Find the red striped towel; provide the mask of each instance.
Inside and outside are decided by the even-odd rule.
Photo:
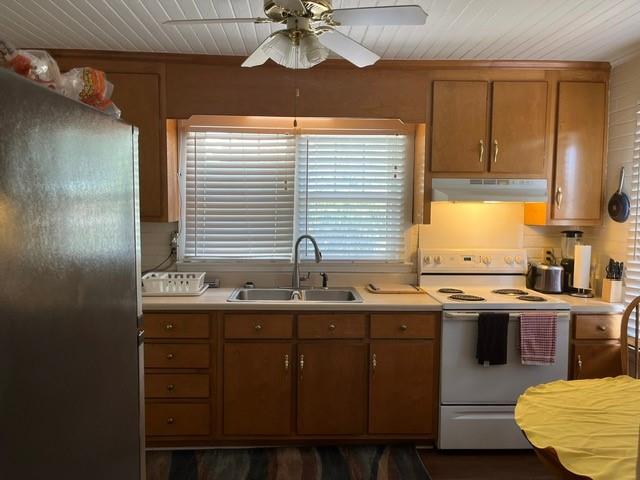
[[[557,314],[550,312],[527,312],[520,315],[520,341],[521,361],[523,365],[547,365],[555,363],[556,347],[556,336]]]

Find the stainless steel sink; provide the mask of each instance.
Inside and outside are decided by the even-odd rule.
[[[303,289],[299,290],[287,289],[247,288],[239,288],[234,290],[228,299],[227,302],[291,302],[314,303],[361,303],[362,299],[355,288],[348,287],[346,288],[312,289]]]

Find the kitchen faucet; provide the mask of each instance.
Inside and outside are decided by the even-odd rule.
[[[300,288],[299,256],[299,245],[303,239],[308,239],[312,244],[314,248],[315,258],[315,262],[319,264],[322,259],[322,255],[316,241],[311,235],[305,234],[299,237],[295,243],[294,250],[294,264],[292,276],[292,288],[296,290]]]

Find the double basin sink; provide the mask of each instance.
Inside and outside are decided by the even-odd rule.
[[[227,301],[230,302],[293,302],[316,303],[361,303],[363,300],[356,290],[351,287],[346,288],[308,289],[262,288],[239,288],[234,290]]]

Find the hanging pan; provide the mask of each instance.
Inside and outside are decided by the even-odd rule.
[[[625,222],[628,218],[630,213],[630,201],[628,196],[622,191],[624,180],[624,166],[621,169],[619,189],[613,194],[608,204],[608,211],[611,218],[615,221],[621,223]]]

